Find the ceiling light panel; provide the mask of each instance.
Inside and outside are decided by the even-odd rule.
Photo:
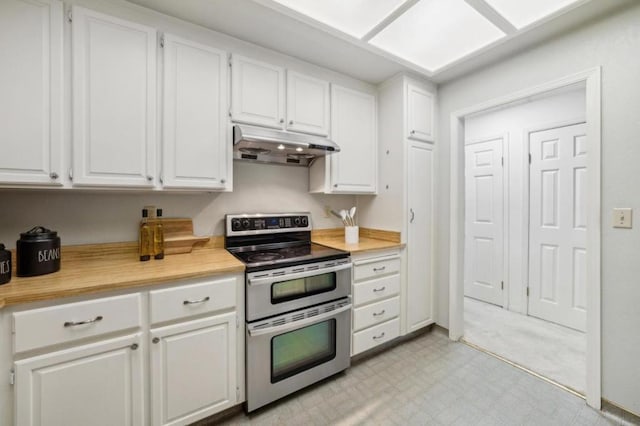
[[[463,0],[421,0],[373,38],[370,43],[379,48],[430,71],[435,71],[505,36],[503,32],[470,6]]]
[[[361,38],[399,6],[407,0],[273,0],[276,2],[306,16],[357,38]]]
[[[520,29],[526,26],[542,19],[557,12],[562,9],[581,0],[520,0],[516,1],[512,0],[484,0],[506,19],[512,23],[516,28]]]

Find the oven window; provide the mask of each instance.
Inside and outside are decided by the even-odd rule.
[[[275,383],[321,364],[334,359],[336,355],[336,319],[329,320],[273,337],[271,341],[271,383]]]
[[[310,296],[316,294],[332,291],[336,289],[336,272],[331,272],[298,279],[278,282],[272,284],[271,291],[271,303],[275,304]]]

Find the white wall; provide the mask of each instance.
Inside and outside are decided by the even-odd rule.
[[[577,88],[572,90],[535,99],[506,108],[474,115],[465,119],[465,143],[493,138],[504,135],[505,181],[504,189],[507,193],[508,205],[504,224],[508,226],[505,235],[505,250],[507,250],[508,262],[507,266],[508,274],[505,278],[505,289],[508,293],[508,309],[526,314],[527,310],[526,298],[524,297],[528,271],[527,266],[528,253],[524,250],[528,228],[528,213],[524,196],[525,174],[529,170],[525,167],[528,151],[528,131],[546,129],[557,125],[584,120],[585,114],[585,88]],[[471,261],[465,258],[465,262]]]
[[[164,217],[189,217],[194,219],[194,232],[198,235],[224,235],[223,219],[226,213],[308,211],[312,212],[313,228],[330,228],[343,226],[334,216],[324,218],[324,204],[336,209],[345,208],[355,205],[355,196],[308,194],[308,168],[259,164],[235,161],[234,166],[234,191],[229,193],[213,193],[179,194],[139,192],[132,193],[92,192],[60,190],[0,190],[0,241],[13,249],[20,233],[38,224],[58,231],[64,245],[129,241],[137,240],[137,228],[143,206],[151,204],[163,209]]]
[[[602,66],[602,334],[602,371],[603,397],[636,413],[640,413],[640,333],[637,329],[640,322],[640,284],[638,280],[640,273],[640,228],[637,224],[632,230],[612,229],[610,221],[612,207],[633,207],[639,215],[640,199],[638,185],[638,165],[640,161],[640,97],[637,90],[640,72],[640,2],[628,7],[527,51],[440,87],[439,92],[440,123],[439,182],[437,225],[437,277],[439,310],[438,323],[448,327],[449,231],[451,213],[449,209],[449,169],[450,117],[452,112],[594,67]],[[455,194],[462,204],[463,194]]]

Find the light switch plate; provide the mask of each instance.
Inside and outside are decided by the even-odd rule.
[[[632,228],[632,208],[613,208],[613,227],[618,228]]]

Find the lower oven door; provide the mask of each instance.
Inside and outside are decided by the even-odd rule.
[[[348,368],[350,363],[351,298],[336,301],[257,322],[247,325],[247,354],[246,358],[247,378],[247,411],[252,411],[275,400]]]
[[[341,261],[320,262],[247,274],[246,301],[246,317],[248,321],[253,321],[346,297],[351,294],[351,271],[352,263],[348,260]]]

